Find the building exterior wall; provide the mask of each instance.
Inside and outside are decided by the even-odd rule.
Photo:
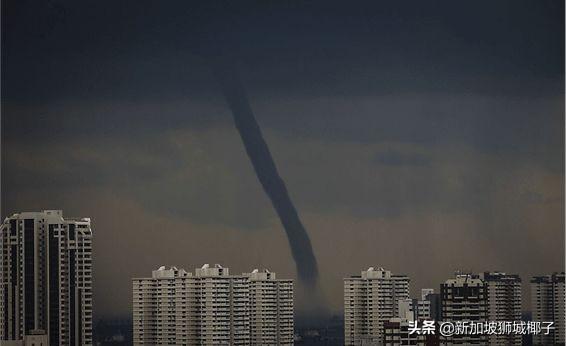
[[[432,319],[431,312],[431,302],[428,300],[415,300],[416,310],[415,316],[417,320],[430,320]]]
[[[532,318],[534,321],[547,322],[554,322],[554,328],[549,335],[535,335],[533,338],[533,344],[538,345],[561,344],[565,343],[565,278],[564,273],[555,273],[551,275],[534,277],[531,280],[531,302],[533,309],[533,314]]]
[[[436,340],[428,340],[436,337],[433,334],[432,336],[414,333],[412,335],[409,331],[409,322],[407,319],[399,318],[393,318],[384,323],[384,335],[383,342],[378,345],[392,345],[390,346],[407,345],[418,345],[439,344],[432,341],[438,341]]]
[[[522,305],[521,278],[517,275],[510,275],[499,272],[486,272],[479,275],[486,284],[487,289],[488,321],[521,321]],[[489,345],[521,345],[522,339],[521,334],[500,335],[494,334],[489,336]]]
[[[292,345],[294,334],[293,309],[293,284],[292,280],[280,280],[276,279],[275,273],[255,271],[245,275],[249,278],[250,286],[250,329],[251,343],[255,345]]]
[[[133,279],[133,338],[134,344],[139,345],[145,344],[150,345],[157,344],[157,318],[155,314],[157,310],[157,298],[158,284],[157,280],[147,279]]]
[[[133,301],[134,345],[141,345],[270,345],[291,345],[293,341],[293,284],[291,280],[276,280],[274,272],[267,276],[257,271],[241,275],[229,275],[229,269],[217,265],[213,267],[207,265],[197,269],[194,274],[175,268],[167,269],[163,267],[153,272],[151,278],[133,278]]]
[[[487,296],[487,284],[476,276],[464,274],[466,275],[457,275],[455,279],[450,279],[441,285],[442,315],[442,320],[455,322],[460,321],[487,321],[488,317]],[[487,335],[482,334],[478,335],[456,335],[449,337],[441,337],[441,341],[445,344],[457,345],[480,344],[488,344]]]
[[[399,317],[398,313],[399,301],[409,299],[409,277],[402,275],[395,275],[381,268],[370,268],[366,271],[362,271],[360,276],[344,278],[344,311],[345,345],[359,345],[377,342],[382,342],[384,334],[384,323],[395,317]]]
[[[40,212],[27,212],[12,215],[3,222],[0,231],[1,262],[0,269],[1,296],[0,311],[0,340],[23,340],[35,330],[45,330],[51,345],[92,344],[92,232],[89,218],[76,220],[63,218],[62,212],[58,210],[48,210]]]
[[[190,274],[183,276],[179,276],[175,281],[175,308],[176,342],[180,345],[193,345],[198,344],[201,334],[201,322],[199,317],[201,309],[200,303],[201,299],[201,285],[199,280],[195,280]]]

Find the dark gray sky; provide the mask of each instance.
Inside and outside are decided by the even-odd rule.
[[[295,277],[294,266],[281,225],[254,174],[221,93],[210,70],[209,57],[222,51],[237,63],[258,121],[309,233],[318,259],[324,294],[332,310],[341,311],[343,278],[371,266],[382,266],[411,276],[413,293],[423,287],[436,287],[456,269],[508,271],[524,277],[564,269],[564,1],[428,1],[333,3],[326,1],[284,2],[235,2],[83,1],[2,1],[2,217],[21,210],[63,209],[68,216],[91,216],[95,235],[95,298],[97,316],[129,315],[131,277],[147,275],[159,265],[177,265],[191,269],[206,262],[222,262],[238,272],[265,265],[283,277]]]

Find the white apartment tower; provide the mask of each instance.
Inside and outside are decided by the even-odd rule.
[[[134,345],[263,345],[267,344],[288,345],[293,344],[293,284],[291,280],[276,280],[275,273],[254,271],[248,274],[230,275],[229,269],[218,265],[212,267],[206,265],[195,270],[194,274],[173,267],[169,269],[162,267],[152,273],[152,278],[133,278],[133,313]]]
[[[15,214],[5,219],[0,228],[0,295],[0,340],[9,341],[23,341],[27,339],[47,339],[50,346],[65,345],[92,345],[92,235],[90,219],[64,219],[61,210],[48,210],[40,212],[26,212]]]
[[[487,321],[488,317],[487,294],[487,284],[476,275],[466,274],[458,274],[454,279],[450,279],[441,285],[441,297],[442,321]],[[476,335],[466,334],[461,335],[455,335],[451,337],[441,338],[441,342],[447,343],[451,345],[488,344],[487,335],[480,334]]]
[[[519,275],[511,275],[500,272],[484,272],[478,276],[486,283],[487,291],[488,321],[521,321],[522,304],[521,281]],[[521,345],[522,339],[520,334],[516,334],[502,335],[494,334],[489,336],[489,345]]]
[[[344,303],[345,345],[379,344],[383,342],[384,334],[384,323],[393,318],[399,317],[399,302],[409,298],[409,278],[404,275],[394,275],[389,271],[379,268],[370,267],[367,271],[362,271],[360,276],[353,276],[344,279]]]
[[[267,270],[259,272],[257,269],[248,274],[243,274],[249,278],[250,296],[250,330],[251,344],[256,345],[293,345],[294,330],[293,313],[294,309],[293,300],[293,284],[292,280],[284,279],[276,279],[276,274]]]
[[[533,336],[533,344],[538,345],[565,344],[565,274],[563,272],[544,276],[539,276],[531,278],[531,303],[533,311],[532,317],[533,321],[550,321],[554,322],[554,329],[550,331],[549,335],[540,334]]]
[[[144,339],[144,344],[157,345],[175,344],[177,328],[175,321],[176,309],[175,278],[187,275],[185,271],[180,271],[173,267],[167,271],[164,266],[157,270],[153,271],[151,278],[135,280],[133,293],[134,301],[134,309],[133,314],[134,320],[134,324],[139,332],[137,336],[136,333],[134,340],[137,344],[137,338]]]
[[[198,319],[200,323],[200,344],[211,344],[250,345],[249,288],[247,277],[229,275],[229,269],[218,265],[211,267],[206,264],[201,268],[196,269],[196,279],[200,284],[200,290],[197,300],[200,304]]]

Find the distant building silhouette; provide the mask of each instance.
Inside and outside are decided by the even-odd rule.
[[[547,335],[541,334],[533,336],[533,344],[538,345],[565,344],[565,274],[563,272],[544,276],[536,276],[531,279],[531,299],[533,311],[532,317],[533,321],[538,321],[542,322],[549,321],[554,322],[554,329]]]
[[[507,322],[520,321],[522,312],[522,299],[521,280],[518,275],[511,275],[500,272],[484,272],[478,276],[487,284],[487,294],[488,316],[488,321],[502,321]],[[522,335],[518,333],[512,333],[507,335],[503,334],[502,335],[496,334],[489,335],[489,345],[521,345],[522,341]]]

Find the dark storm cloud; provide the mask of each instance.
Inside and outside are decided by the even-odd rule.
[[[5,153],[3,166],[4,184],[51,194],[58,189],[64,193],[81,189],[93,189],[108,190],[135,200],[149,212],[189,220],[195,224],[237,227],[254,231],[266,226],[271,216],[268,199],[264,197],[260,187],[246,159],[241,143],[232,129],[222,131],[217,129],[213,132],[195,131],[176,133],[162,133],[123,137],[60,138],[56,143],[45,142],[39,147],[35,144],[4,142],[11,149]],[[4,200],[15,200],[21,189],[4,189]],[[242,200],[249,201],[243,205]]]
[[[450,2],[402,4],[374,4],[366,1],[353,6],[315,2],[271,5],[249,2],[236,5],[226,3],[200,4],[180,2],[161,7],[153,2],[130,4],[122,3],[53,1],[40,4],[5,1],[3,72],[3,134],[9,137],[24,133],[48,140],[58,136],[115,135],[126,131],[131,134],[180,128],[229,126],[229,116],[204,56],[213,46],[229,50],[242,67],[243,80],[260,112],[259,122],[264,126],[290,135],[360,141],[393,140],[427,141],[435,143],[459,141],[490,151],[530,153],[533,143],[544,143],[544,150],[561,151],[564,40],[560,1],[526,2],[478,2],[454,5]]]
[[[399,4],[380,4],[361,2],[354,6],[316,2],[270,5],[255,2],[206,4],[178,2],[163,7],[154,2],[125,3],[53,1],[40,4],[13,1],[4,3],[6,16],[4,33],[5,49],[3,64],[11,67],[4,69],[4,100],[29,104],[69,101],[129,100],[133,102],[192,97],[219,98],[202,55],[211,45],[222,45],[248,68],[248,73],[242,73],[251,91],[257,89],[277,94],[311,96],[371,95],[398,92],[443,91],[502,95],[517,94],[557,94],[562,84],[563,31],[559,25],[562,5],[559,1],[529,2],[478,2],[456,5],[451,2]],[[123,113],[121,117],[134,118],[136,114]],[[116,124],[128,125],[118,119]]]

